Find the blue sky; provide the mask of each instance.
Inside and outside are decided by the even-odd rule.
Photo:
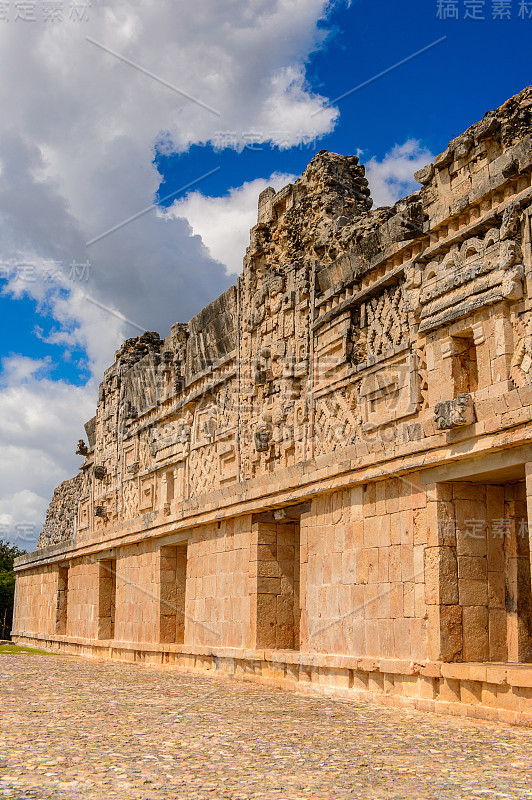
[[[0,374],[0,444],[5,456],[0,468],[0,527],[29,519],[38,528],[53,486],[74,472],[78,465],[72,449],[83,434],[82,422],[94,413],[97,384],[121,339],[138,334],[145,327],[166,334],[173,321],[185,321],[235,280],[260,191],[269,182],[284,182],[300,175],[316,151],[324,148],[344,154],[361,153],[377,203],[390,202],[417,188],[412,173],[446,147],[448,141],[531,82],[532,0],[411,0],[407,2],[364,0],[328,4],[326,0],[204,0],[198,9],[176,0],[93,0],[87,25],[68,21],[52,29],[36,23],[0,22],[0,102],[4,111],[0,131],[0,263],[18,266],[19,274],[1,281],[2,367]],[[121,222],[169,195],[160,205],[163,213],[151,211],[125,226]],[[221,111],[219,118],[183,96],[180,89]],[[84,243],[119,223],[120,228],[88,249]],[[147,76],[143,68],[179,88],[174,92]],[[46,278],[55,263],[60,277]],[[139,68],[119,61],[118,52]],[[88,263],[85,273],[71,265]]]
[[[198,174],[198,163],[203,171],[221,168],[199,189],[206,194],[222,194],[231,186],[278,171],[300,174],[317,148],[346,154],[362,151],[361,161],[373,156],[380,158],[397,143],[415,137],[434,153],[440,153],[452,138],[477,121],[489,110],[497,107],[532,81],[531,47],[532,19],[520,19],[518,0],[512,0],[512,19],[492,19],[493,3],[487,0],[484,5],[485,20],[464,19],[467,8],[462,0],[455,3],[462,19],[438,19],[438,2],[431,0],[381,2],[362,0],[350,4],[340,3],[321,26],[329,33],[324,47],[309,58],[306,75],[312,88],[331,100],[370,80],[368,84],[337,103],[340,115],[333,132],[310,142],[309,136],[298,146],[282,150],[275,146],[254,143],[238,153],[228,147],[220,153],[211,146],[195,146],[186,154],[156,159],[165,180],[160,192],[161,198],[184,186]],[[374,81],[375,76],[443,38],[445,40]],[[220,127],[220,143],[231,139],[231,130]]]

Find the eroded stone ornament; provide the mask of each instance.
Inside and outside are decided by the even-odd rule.
[[[255,447],[258,452],[268,452],[270,445],[271,431],[263,429],[255,432],[254,435]]]
[[[436,426],[439,430],[451,429],[472,424],[475,420],[474,413],[474,405],[472,396],[468,393],[460,393],[455,399],[438,403],[435,407],[435,414],[434,418]]]
[[[83,439],[79,439],[76,451],[76,455],[86,456],[87,455],[89,451]]]

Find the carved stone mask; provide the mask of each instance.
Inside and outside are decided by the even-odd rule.
[[[501,247],[499,261],[499,266],[504,269],[512,266],[517,262],[520,255],[520,249],[518,244],[513,238],[505,241],[501,242]]]
[[[282,292],[284,287],[284,280],[282,276],[276,275],[271,278],[269,286],[269,292],[271,297],[275,296]]]

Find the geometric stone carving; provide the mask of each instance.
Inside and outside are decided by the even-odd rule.
[[[370,430],[377,427],[413,414],[417,411],[419,396],[419,379],[416,367],[416,360],[413,354],[397,363],[388,365],[364,377],[360,385],[360,395],[361,411],[363,422],[363,430]]]
[[[357,438],[357,432],[359,425],[355,390],[345,388],[336,390],[319,398],[316,403],[316,409],[313,435],[314,439],[314,451],[315,455],[325,454],[353,444]]]
[[[150,475],[140,478],[139,493],[139,511],[146,511],[152,509],[154,505],[155,495],[154,477]]]
[[[89,527],[90,520],[89,517],[89,499],[82,499],[79,504],[78,511],[78,530],[82,530]]]
[[[228,440],[219,443],[217,449],[219,460],[219,477],[220,485],[224,485],[236,481],[238,477],[237,467],[238,467],[235,445],[232,440]]]
[[[347,361],[347,351],[346,336],[337,338],[336,336],[332,342],[328,342],[317,350],[315,380],[316,378],[316,387],[326,386],[336,379],[341,376],[340,371],[342,367]],[[347,323],[345,327],[347,331]]]
[[[197,495],[212,491],[217,488],[218,476],[218,464],[217,449],[215,444],[204,444],[194,448],[191,452],[189,461],[190,473],[190,494]]]
[[[136,462],[138,462],[137,445],[135,440],[124,447],[123,455],[123,459],[124,465],[127,469]]]
[[[361,342],[356,342],[356,351],[360,361],[370,361],[378,357],[387,355],[407,345],[409,338],[408,319],[405,307],[405,300],[403,290],[403,283],[383,290],[381,294],[371,298],[360,306],[360,333],[362,334],[365,352],[361,352]]]
[[[464,426],[472,424],[475,420],[473,399],[470,393],[460,393],[455,399],[438,403],[436,404],[434,418],[436,426],[439,430],[450,429]]]
[[[137,516],[139,512],[138,505],[138,481],[132,480],[124,480],[122,484],[122,509],[121,513],[124,519],[131,519]]]

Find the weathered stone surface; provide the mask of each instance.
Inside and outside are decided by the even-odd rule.
[[[39,537],[38,549],[63,542],[68,542],[72,540],[75,534],[75,527],[77,519],[78,505],[82,488],[82,475],[78,475],[64,482],[55,489],[52,501],[48,509],[43,529]]]
[[[141,653],[146,644],[184,645],[190,657],[208,659],[209,647],[247,653],[264,674],[278,670],[264,650],[300,651],[301,658],[352,657],[364,659],[528,662],[532,657],[532,601],[527,498],[532,509],[532,192],[531,87],[461,134],[417,176],[423,187],[390,208],[373,209],[367,181],[357,157],[319,151],[298,180],[279,191],[262,191],[239,281],[187,323],[176,323],[164,340],[154,331],[124,342],[102,379],[95,417],[87,423],[81,475],[56,490],[37,552],[20,559],[15,635],[40,633],[51,641],[128,643]],[[477,703],[484,694],[450,674],[442,686],[448,702]],[[320,672],[322,665],[307,680],[345,685],[346,674]],[[401,692],[426,691],[429,700],[435,688],[404,677]],[[389,680],[379,673],[366,681],[367,690],[383,691]]]

